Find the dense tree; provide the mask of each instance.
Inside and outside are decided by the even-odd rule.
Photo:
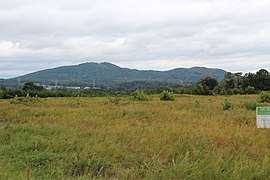
[[[229,72],[225,74],[224,77],[223,81],[223,85],[225,89],[232,89],[234,88],[236,83],[235,79],[235,75],[233,73]]]
[[[218,84],[218,83],[217,79],[216,79],[212,77],[209,76],[204,78],[200,80],[199,80],[197,84],[202,84],[200,85],[206,86],[210,89],[208,90],[213,90]]]
[[[264,69],[262,69],[255,73],[256,84],[255,88],[261,90],[270,90],[270,76],[268,71]]]
[[[194,88],[194,94],[199,95],[211,95],[211,91],[210,91],[208,86],[200,84],[198,85]]]
[[[256,77],[254,73],[246,73],[242,78],[242,82],[243,88],[247,88],[249,86],[255,87],[256,83]]]
[[[45,89],[41,86],[37,85],[32,82],[26,82],[23,87],[23,90],[28,91],[42,91]]]
[[[235,84],[235,88],[241,88],[242,86],[242,77],[243,73],[241,72],[236,73],[234,74]]]

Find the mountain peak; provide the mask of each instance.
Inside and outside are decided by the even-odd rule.
[[[19,78],[21,82],[32,81],[42,83],[53,83],[57,80],[59,83],[76,82],[76,84],[83,84],[90,85],[95,79],[96,83],[101,82],[107,84],[105,85],[112,84],[127,82],[145,81],[150,82],[158,82],[187,84],[194,83],[203,78],[207,76],[211,76],[219,80],[223,79],[223,78],[227,71],[220,69],[211,69],[203,67],[183,68],[177,68],[172,70],[166,71],[157,71],[151,70],[147,71],[125,68],[120,67],[116,65],[106,62],[99,63],[91,62],[87,62],[78,65],[72,66],[64,66],[56,68],[39,71],[21,76],[17,78],[13,78],[16,82]]]

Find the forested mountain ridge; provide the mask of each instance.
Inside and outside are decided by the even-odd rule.
[[[134,69],[122,68],[112,64],[104,62],[106,63],[85,63],[77,65],[71,66],[65,66],[39,71],[32,73],[19,77],[22,80],[31,80],[35,81],[46,80],[82,81],[95,80],[108,80],[121,82],[142,81],[163,81],[175,83],[180,81],[187,82],[196,82],[200,79],[207,76],[211,76],[221,80],[227,72],[220,69],[210,69],[203,67],[183,68],[179,68],[167,71],[140,70]]]
[[[195,83],[202,78],[209,76],[213,77],[219,80],[223,79],[223,78],[227,71],[220,69],[212,69],[203,67],[183,68],[178,68],[167,71],[141,70],[125,68],[120,67],[110,63],[104,62],[102,63],[85,63],[77,65],[68,66],[64,66],[50,69],[43,70],[28,74],[18,77],[6,80],[6,82],[14,82],[18,81],[18,80],[22,82],[31,81],[42,83],[47,82],[53,82],[57,80],[59,82],[79,82],[83,84],[93,83],[91,82],[94,80],[98,83],[102,82],[111,83],[122,83],[139,81],[156,82],[162,82],[182,84],[190,84]]]

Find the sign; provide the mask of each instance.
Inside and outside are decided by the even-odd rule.
[[[257,128],[270,128],[270,107],[258,107],[256,108],[257,120]]]

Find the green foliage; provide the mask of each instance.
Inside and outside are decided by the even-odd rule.
[[[256,80],[255,87],[257,87],[256,89],[262,90],[263,91],[270,90],[270,75],[268,71],[264,69],[261,69],[257,72],[256,72],[255,76]]]
[[[270,93],[265,91],[262,91],[259,96],[259,100],[258,101],[262,103],[266,103],[264,102],[269,103],[270,103]]]
[[[245,89],[245,93],[248,94],[255,94],[255,92],[256,92],[254,87],[253,86],[249,86]]]
[[[82,158],[78,155],[76,159],[71,162],[71,163],[66,165],[64,174],[66,175],[64,176],[78,177],[87,175],[90,177],[96,177],[100,176],[102,177],[107,169],[111,166],[110,165],[102,159],[98,157],[94,156],[91,157],[86,159],[87,158]]]
[[[161,95],[160,100],[165,101],[174,101],[175,99],[175,97],[173,93],[166,90],[164,90]]]
[[[241,90],[238,88],[233,88],[232,92],[233,90],[233,94],[235,94],[236,95],[241,93]]]
[[[34,97],[30,97],[28,93],[26,96],[27,97],[18,97],[16,94],[15,96],[11,101],[10,103],[13,104],[21,104],[28,105],[28,106],[36,102],[38,102],[41,100],[37,97],[39,96]]]
[[[211,93],[208,87],[208,86],[200,84],[196,86],[194,90],[194,94],[199,95],[210,95]]]
[[[233,108],[233,104],[232,104],[231,100],[227,99],[225,99],[222,105],[223,109],[224,110],[228,110]]]
[[[235,86],[235,75],[233,73],[229,72],[228,73],[224,75],[224,78],[222,84],[223,82],[223,87],[226,89],[233,89]]]
[[[252,101],[247,101],[247,103],[246,101],[244,105],[247,110],[256,110],[257,104],[256,102]]]
[[[136,90],[133,94],[133,100],[140,101],[148,101],[149,99],[149,97],[143,92],[145,91],[140,90]]]
[[[186,82],[193,82],[198,80],[206,76],[212,76],[218,79],[222,79],[222,78],[226,72],[220,69],[210,69],[198,67],[185,69],[183,68],[178,68],[168,71],[146,71],[136,70],[125,68],[119,67],[113,64],[107,63],[85,63],[74,66],[68,66],[45,70],[36,72],[20,77],[21,80],[31,80],[37,82],[44,83],[50,81],[54,83],[55,79],[56,79],[60,82],[79,82],[79,84],[88,83],[88,86],[92,85],[92,81],[99,78],[99,81],[96,81],[96,86],[99,87],[102,85],[112,87],[114,83],[119,82],[145,81],[167,82],[174,83],[181,81]],[[17,78],[13,80],[17,83]]]
[[[45,89],[41,86],[37,85],[32,82],[26,82],[23,87],[22,89],[26,91],[42,91]]]
[[[199,80],[197,84],[202,84],[204,86],[208,87],[209,90],[213,90],[218,84],[218,83],[217,79],[209,76],[204,78],[200,80]]]

